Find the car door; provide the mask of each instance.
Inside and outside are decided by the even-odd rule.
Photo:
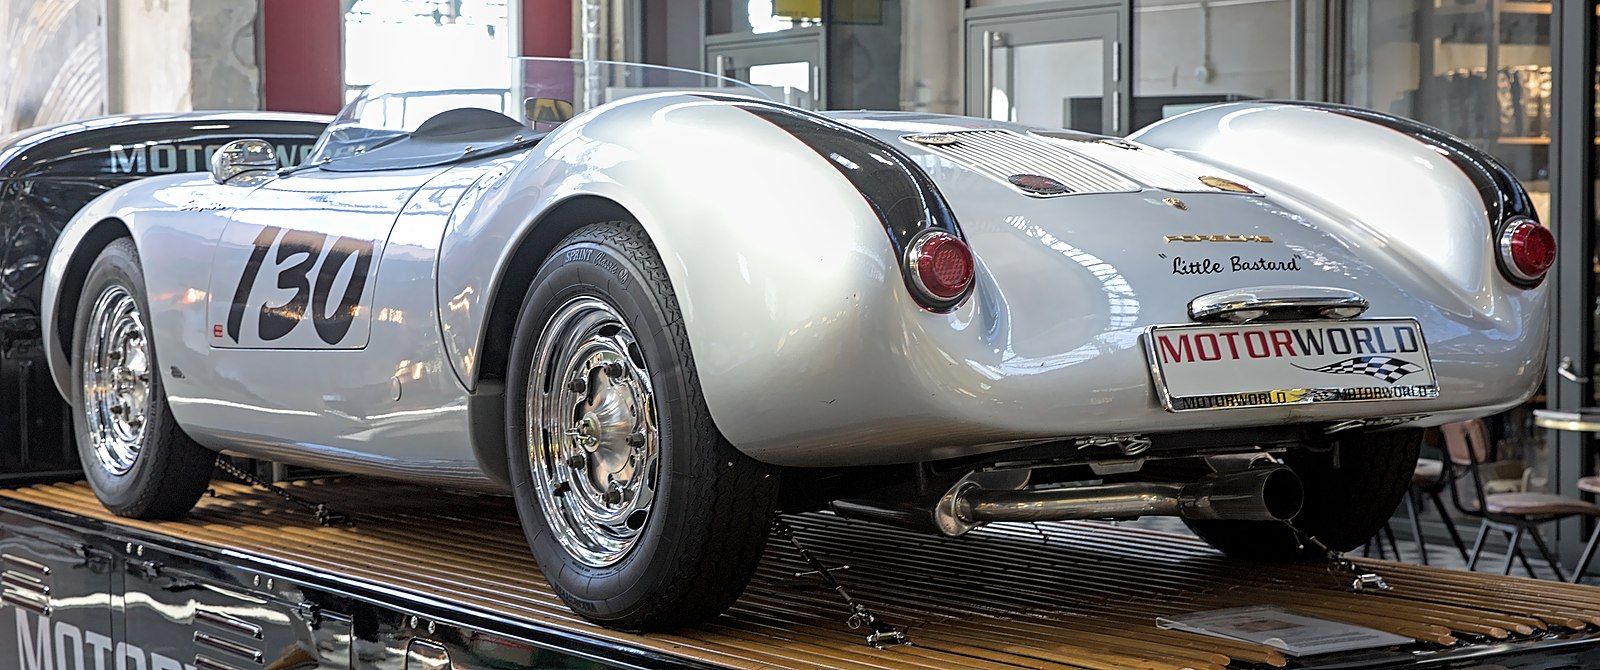
[[[416,191],[446,167],[353,173],[311,169],[276,178],[250,192],[236,205],[213,250],[204,325],[210,346],[204,383],[189,385],[204,395],[178,401],[203,405],[203,411],[189,413],[185,427],[201,442],[259,457],[303,463],[318,452],[358,457],[383,449],[381,444],[359,440],[375,409],[390,399],[390,371],[367,355],[377,300],[376,281],[388,239],[397,218]]]
[[[235,206],[214,250],[205,316],[209,349],[205,368],[185,374],[186,394],[173,404],[185,407],[184,430],[210,447],[293,464],[350,472],[402,476],[463,488],[492,488],[467,438],[466,393],[446,358],[438,319],[435,268],[441,239],[464,198],[482,196],[486,176],[503,177],[525,152],[436,167],[356,172],[312,170],[279,178],[249,193]]]
[[[418,169],[355,173],[306,170],[268,182],[249,196],[227,225],[213,255],[208,310],[212,346],[221,349],[262,350],[360,350],[369,342],[374,294],[370,285],[394,221],[413,193],[444,168]]]

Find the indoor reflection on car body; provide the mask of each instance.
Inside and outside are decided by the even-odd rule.
[[[0,478],[15,481],[31,478],[72,477],[76,468],[66,416],[44,382],[37,320],[44,262],[66,222],[91,200],[123,184],[154,175],[206,171],[209,156],[229,141],[255,137],[269,142],[284,165],[306,157],[328,118],[310,115],[241,112],[113,116],[27,130],[0,139],[0,349],[0,388],[15,389],[17,402],[7,404],[0,419],[0,439],[27,449],[7,449],[0,453]]]

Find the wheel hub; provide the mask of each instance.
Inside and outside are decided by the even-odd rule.
[[[641,352],[627,324],[610,305],[596,298],[577,298],[558,310],[542,334],[533,359],[527,402],[530,465],[540,505],[563,547],[578,560],[597,567],[616,563],[634,546],[653,503],[657,472],[658,446],[652,390]]]
[[[109,286],[97,297],[88,319],[82,368],[83,406],[93,453],[102,468],[115,475],[123,475],[132,469],[142,448],[151,398],[151,369],[148,345],[137,302],[123,286]]]

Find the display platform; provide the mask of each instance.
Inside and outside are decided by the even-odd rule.
[[[435,614],[441,622],[541,644],[568,644],[594,658],[604,649],[627,651],[605,666],[661,667],[668,659],[693,667],[772,668],[997,668],[1473,667],[1492,658],[1495,667],[1595,667],[1600,664],[1600,588],[1358,559],[1361,565],[1386,577],[1392,591],[1354,593],[1347,577],[1324,566],[1254,564],[1225,559],[1194,538],[1098,522],[990,526],[953,540],[817,513],[787,517],[799,541],[827,565],[849,593],[890,623],[907,627],[911,644],[874,650],[844,624],[847,612],[838,594],[826,588],[791,545],[773,538],[756,580],[729,613],[707,626],[664,634],[634,635],[600,628],[575,617],[548,588],[529,555],[509,499],[455,494],[400,484],[347,478],[287,485],[295,494],[352,516],[350,526],[321,527],[308,512],[262,490],[223,483],[183,522],[147,523],[115,518],[103,509],[84,485],[61,484],[0,491],[0,522],[29,536],[62,535],[74,525],[127,543],[131,574],[163,574],[171,583],[178,558],[153,559],[157,551],[204,559],[212,566],[238,561],[254,567],[235,575],[215,566],[194,574],[260,586],[262,570],[338,587],[360,630],[361,602]],[[1291,659],[1269,648],[1156,628],[1156,617],[1246,605],[1279,605],[1308,615],[1358,624],[1420,640],[1396,649]],[[204,608],[187,595],[166,614],[178,619]],[[20,530],[14,519],[32,519],[51,531]],[[399,627],[436,632],[413,615]],[[15,537],[0,548],[15,555]]]

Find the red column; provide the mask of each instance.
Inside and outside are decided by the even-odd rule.
[[[572,18],[573,0],[522,0],[521,28],[522,32],[522,55],[527,56],[565,58],[571,57],[572,45]]]
[[[342,59],[342,28],[341,3],[334,0],[262,0],[263,78],[264,108],[268,110],[324,113],[333,114],[343,106]]]

